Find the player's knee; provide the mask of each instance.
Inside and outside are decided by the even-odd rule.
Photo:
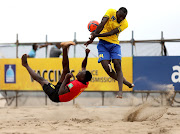
[[[104,69],[108,74],[112,73],[112,69],[111,65],[108,64],[108,66],[104,67]]]
[[[36,80],[38,82],[42,85],[50,83],[42,77],[39,76]]]
[[[38,78],[37,76],[37,80],[43,82],[41,81],[45,81],[45,79],[43,77],[39,76]]]
[[[117,62],[114,62],[114,67],[116,71],[117,73],[117,71],[121,71],[121,63]]]

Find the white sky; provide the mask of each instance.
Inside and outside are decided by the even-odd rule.
[[[134,30],[134,39],[161,39],[161,31],[164,31],[164,39],[176,38],[180,38],[180,0],[114,0],[89,0],[91,1],[83,0],[0,0],[0,43],[9,42],[15,42],[17,32],[19,35],[19,42],[28,42],[45,41],[45,35],[48,34],[48,41],[65,41],[74,39],[74,32],[77,32],[77,41],[86,41],[88,38],[90,33],[87,29],[87,25],[90,20],[96,20],[100,22],[102,18],[106,11],[110,8],[118,9],[123,6],[128,9],[127,21],[128,19],[129,26],[126,30],[121,33],[119,39],[122,40],[130,40],[132,30]]]

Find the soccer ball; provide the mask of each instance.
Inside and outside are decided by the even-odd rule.
[[[87,27],[90,32],[94,32],[99,24],[97,21],[94,20],[89,22]]]

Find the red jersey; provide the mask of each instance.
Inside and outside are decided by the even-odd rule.
[[[69,89],[71,91],[67,93],[62,95],[59,95],[59,98],[60,102],[66,102],[71,100],[75,98],[82,93],[85,89],[86,88],[88,87],[89,82],[86,82],[86,85],[77,80],[73,80],[75,81],[72,81],[66,85]]]

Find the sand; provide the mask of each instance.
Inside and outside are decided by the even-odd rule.
[[[136,134],[180,134],[180,107],[154,107],[145,104],[133,107],[127,106],[80,106],[77,104],[75,105],[67,105],[53,106],[53,105],[38,107],[21,107],[23,106],[17,108],[9,107],[0,108],[0,134],[62,134]],[[127,116],[136,112],[136,117],[128,121]],[[161,113],[161,116],[157,118],[157,113]],[[139,111],[137,115],[138,109]],[[146,117],[150,117],[149,119]]]
[[[164,103],[166,105],[160,105],[159,100],[160,100],[159,96],[149,98],[146,102],[142,103],[141,99],[131,95],[122,99],[110,98],[105,99],[105,106],[101,106],[102,103],[101,98],[83,97],[77,97],[75,106],[72,102],[65,103],[55,104],[49,101],[47,106],[43,105],[39,99],[36,103],[35,99],[31,98],[31,103],[26,102],[30,106],[24,106],[24,103],[17,103],[20,105],[18,107],[6,106],[4,108],[3,103],[0,106],[0,134],[180,134],[180,107],[177,105],[169,106]],[[22,97],[20,100],[23,101]]]

